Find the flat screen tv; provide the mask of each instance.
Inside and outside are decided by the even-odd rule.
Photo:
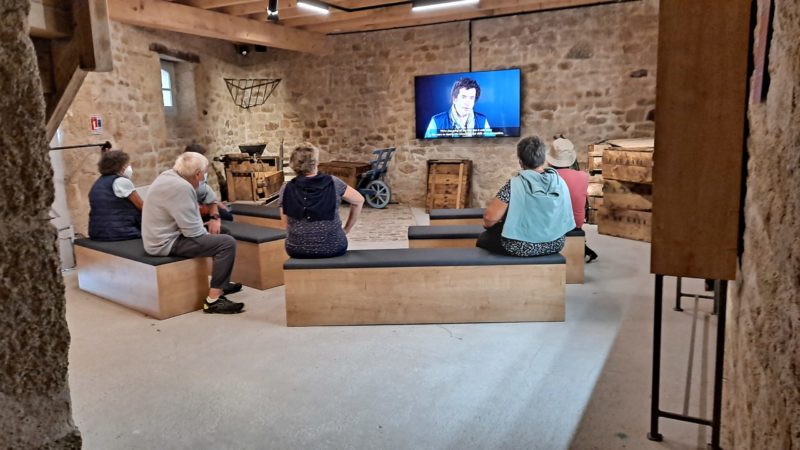
[[[455,73],[423,76],[415,76],[416,139],[515,137],[520,136],[520,69]]]

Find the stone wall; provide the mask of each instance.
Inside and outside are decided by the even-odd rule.
[[[0,9],[0,93],[0,151],[0,202],[4,210],[0,223],[0,341],[0,422],[2,429],[0,440],[3,448],[81,448],[81,437],[71,418],[71,405],[67,379],[68,352],[70,340],[65,317],[65,299],[56,246],[56,231],[47,219],[54,192],[46,139],[43,96],[34,50],[27,31],[29,0],[5,0]]]
[[[751,107],[749,113],[750,132],[744,240],[744,251],[729,307],[724,394],[726,406],[723,417],[724,449],[800,449],[800,233],[800,143],[800,3],[790,0],[775,0],[774,33],[769,57],[771,82],[766,102]]]
[[[215,154],[235,150],[235,144],[264,142],[274,154],[283,139],[287,151],[305,139],[322,147],[324,159],[368,160],[372,148],[397,146],[396,159],[390,166],[389,177],[395,200],[422,205],[426,187],[426,159],[466,158],[474,161],[472,205],[483,206],[516,168],[515,138],[421,141],[414,138],[414,76],[469,70],[469,22],[333,36],[335,53],[324,57],[270,49],[266,54],[252,53],[245,58],[235,55],[231,44],[116,24],[111,27],[115,68],[112,74],[90,74],[62,126],[65,133],[64,145],[109,139],[132,155],[136,184],[148,184],[160,170],[167,168],[181,148],[192,139],[208,145]],[[574,141],[584,162],[586,145],[608,138],[652,136],[654,128],[655,76],[657,36],[657,0],[647,0],[473,21],[472,26],[472,70],[522,68],[522,134],[538,134],[550,141],[554,134],[563,133]],[[158,55],[147,48],[154,42],[200,55],[200,64],[193,64],[193,87],[180,95],[192,95],[193,108],[184,109],[185,119],[180,126],[162,112],[158,71]],[[85,231],[88,211],[87,192],[96,177],[96,152],[81,150],[67,154],[67,190],[76,230]],[[233,105],[222,79],[229,76],[279,78],[283,79],[267,104],[245,111]],[[103,114],[107,134],[93,137],[87,130],[90,114]]]

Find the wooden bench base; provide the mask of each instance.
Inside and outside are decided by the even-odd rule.
[[[210,258],[196,258],[155,266],[76,245],[74,249],[79,272],[78,277],[79,288],[85,291],[143,313],[157,319],[164,319],[201,309],[209,288],[208,279],[209,274],[208,266]]]
[[[472,218],[450,219],[436,219],[430,220],[430,225],[433,226],[463,225],[483,225],[483,217],[479,218]]]
[[[585,236],[567,236],[565,245],[561,252],[567,262],[566,266],[566,276],[567,284],[584,284],[585,280],[584,274],[585,258]]]
[[[281,229],[285,229],[285,228],[280,220],[251,216],[244,215],[238,214],[234,214],[234,222],[246,223],[258,226],[270,228]]]
[[[283,264],[288,258],[285,249],[285,240],[284,239],[259,244],[237,240],[237,252],[232,275],[232,281],[240,282],[249,287],[262,290],[284,285],[284,275]]]
[[[306,269],[285,270],[287,326],[445,323],[555,321],[565,321],[565,264],[548,265],[443,266],[421,267]]]
[[[476,247],[477,238],[467,238],[465,239],[409,239],[408,244],[408,248],[469,248]]]
[[[566,284],[582,284],[585,282],[584,271],[585,261],[584,256],[585,236],[567,236],[564,248],[561,253],[566,258]],[[409,239],[409,248],[468,248],[475,247],[477,239]]]

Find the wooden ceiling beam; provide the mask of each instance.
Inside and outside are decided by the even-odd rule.
[[[325,54],[332,51],[332,47],[325,35],[270,23],[257,21],[161,0],[108,0],[111,19],[134,25],[236,42],[255,44],[315,54]]]
[[[180,3],[190,6],[203,9],[213,9],[233,6],[252,2],[254,0],[184,0]]]
[[[311,31],[323,33],[341,33],[378,30],[384,29],[424,25],[491,17],[501,15],[527,13],[551,9],[592,5],[597,4],[608,3],[608,1],[594,0],[496,0],[492,2],[484,1],[477,6],[471,5],[444,10],[435,10],[419,12],[411,11],[411,5],[400,5],[367,11],[374,13],[356,16],[354,12],[347,15],[330,15],[327,20],[311,22],[312,18],[301,18],[285,21],[286,26],[294,26]],[[301,25],[297,23],[307,23],[307,25]]]

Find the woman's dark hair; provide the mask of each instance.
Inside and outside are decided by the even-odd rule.
[[[461,78],[455,82],[451,90],[451,101],[457,97],[458,97],[460,89],[476,89],[476,93],[475,102],[477,102],[480,96],[480,87],[477,82],[473,79],[469,78]]]
[[[520,140],[517,146],[517,155],[522,164],[525,169],[535,169],[545,164],[546,148],[541,139],[537,136],[529,136]]]
[[[319,156],[319,150],[312,145],[306,143],[298,146],[293,150],[290,159],[290,166],[295,173],[299,175],[306,175],[316,170]]]
[[[110,175],[117,174],[122,171],[129,162],[130,158],[128,154],[120,150],[112,150],[106,152],[101,155],[101,159],[98,163],[98,169],[101,175]]]

